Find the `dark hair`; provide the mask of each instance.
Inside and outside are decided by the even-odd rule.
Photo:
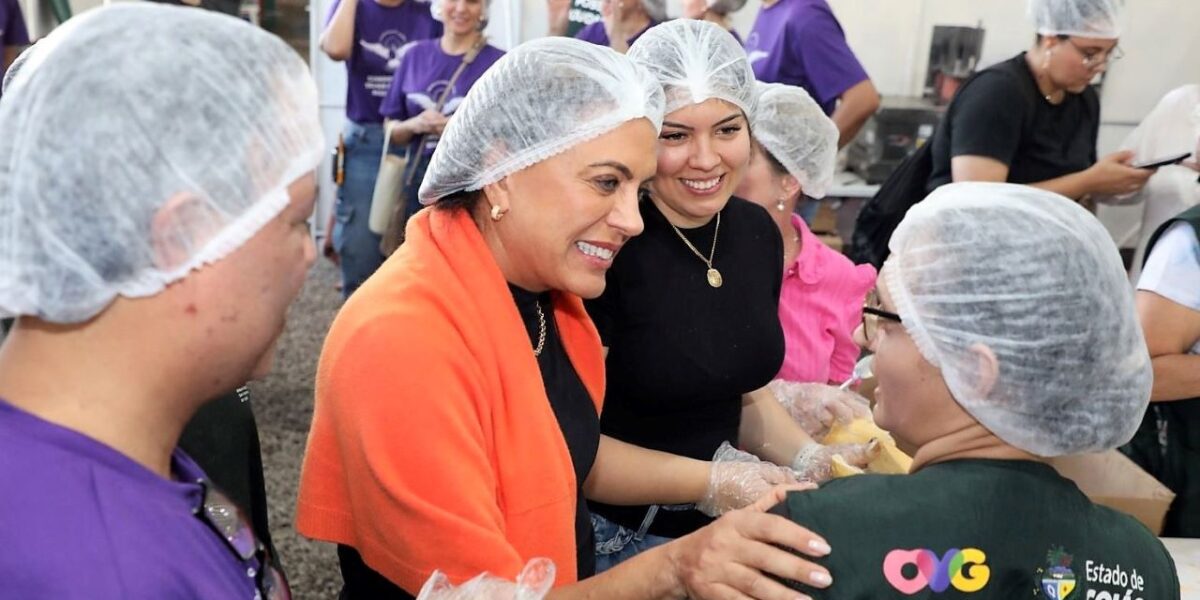
[[[435,209],[440,210],[451,211],[459,209],[469,212],[473,212],[477,206],[483,195],[482,190],[475,190],[471,191],[459,191],[443,197],[437,200],[433,205]]]

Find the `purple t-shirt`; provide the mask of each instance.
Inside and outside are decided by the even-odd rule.
[[[18,0],[0,0],[0,53],[2,53],[4,47],[21,46],[29,45],[30,41],[23,15]],[[2,61],[2,54],[0,54],[0,80],[2,80],[6,70]]]
[[[837,100],[845,91],[869,77],[847,44],[843,30],[825,0],[779,0],[776,4],[760,9],[751,32],[746,38],[745,47],[757,79],[765,82],[789,84],[804,88],[820,104],[827,115],[833,112]]]
[[[358,123],[380,123],[379,107],[390,86],[393,74],[400,62],[399,53],[401,48],[410,42],[440,37],[443,32],[443,25],[431,17],[429,3],[417,0],[405,0],[399,7],[384,7],[372,0],[358,0],[355,22],[355,38],[351,56],[346,62],[348,81],[346,107],[347,118]],[[327,26],[337,9],[341,0],[335,0],[326,18]]]
[[[610,46],[610,41],[606,31],[602,20],[586,26],[580,30],[575,36],[575,38],[601,46]],[[627,44],[631,45],[650,28],[658,24],[657,21],[651,20],[647,26],[640,31],[636,33],[627,40]]]
[[[167,598],[192,598],[253,599],[257,590],[252,575],[259,567],[258,560],[241,561],[206,523],[192,513],[202,502],[202,487],[194,482],[205,477],[200,468],[179,449],[171,457],[175,481],[167,481],[114,449],[84,435],[39,418],[0,400],[0,541],[0,598],[19,598],[160,600]]]
[[[414,117],[428,109],[435,108],[437,102],[463,59],[462,55],[449,55],[441,49],[440,40],[427,40],[411,44],[403,50],[400,65],[380,109],[381,115],[389,119],[404,120]],[[473,85],[487,69],[504,55],[503,51],[491,45],[484,45],[476,59],[458,77],[442,108],[442,114],[452,115]],[[426,139],[424,154],[431,155],[438,140],[429,135]],[[419,138],[414,138],[413,145],[419,142]]]

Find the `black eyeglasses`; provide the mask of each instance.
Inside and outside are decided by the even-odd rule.
[[[1112,64],[1124,57],[1124,50],[1119,46],[1113,46],[1110,50],[1106,51],[1094,49],[1084,48],[1080,46],[1068,36],[1059,35],[1059,39],[1064,40],[1074,48],[1081,56],[1083,65],[1087,68],[1092,69],[1098,68],[1102,65]]]
[[[243,517],[239,508],[234,503],[207,480],[199,480],[203,496],[202,505],[194,509],[194,514],[207,525],[224,541],[232,553],[244,562],[256,557],[260,566],[253,575],[257,589],[256,600],[291,600],[290,590],[282,573],[272,564],[269,554],[255,536],[247,520]]]
[[[880,302],[876,291],[873,291],[868,294],[862,310],[862,324],[865,341],[869,343],[874,339],[879,327],[879,319],[884,319],[898,323],[902,323],[902,319],[898,314],[880,309]]]

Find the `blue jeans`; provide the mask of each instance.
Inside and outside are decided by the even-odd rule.
[[[643,526],[641,531],[630,530],[593,512],[591,518],[595,541],[596,565],[596,574],[601,573],[642,552],[669,542],[674,539],[649,534],[644,531],[650,525],[649,520]]]
[[[382,263],[384,258],[379,249],[381,237],[370,230],[368,225],[370,210],[383,144],[383,129],[381,124],[363,124],[347,121],[343,134],[345,149],[345,172],[343,184],[338,189],[332,238],[333,245],[339,256],[342,274],[343,295],[348,298]]]

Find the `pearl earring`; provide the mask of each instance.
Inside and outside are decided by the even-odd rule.
[[[786,210],[785,201],[783,198],[780,198],[777,203],[776,207],[780,212],[784,212]]]
[[[505,213],[505,212],[501,207],[497,205],[493,205],[490,212],[490,216],[492,220],[497,222],[501,220]]]

